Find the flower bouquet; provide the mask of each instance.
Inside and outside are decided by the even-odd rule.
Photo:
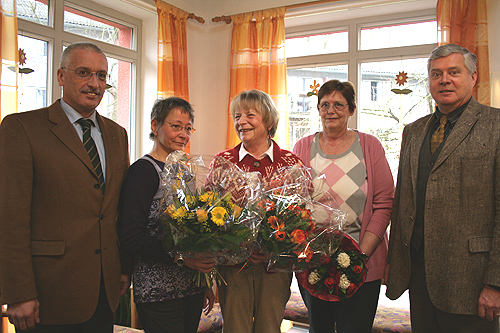
[[[314,296],[326,301],[337,301],[346,299],[352,296],[356,291],[364,282],[366,278],[367,272],[366,262],[368,258],[361,250],[355,240],[348,235],[344,234],[342,238],[339,247],[332,256],[321,265],[296,274],[297,279],[300,284]]]
[[[249,243],[253,242],[256,237],[256,229],[261,219],[258,210],[252,209],[251,205],[242,206],[235,203],[230,192],[223,193],[197,187],[196,184],[199,171],[205,167],[201,157],[189,158],[180,150],[169,155],[162,176],[162,184],[165,190],[164,203],[165,209],[160,217],[164,227],[164,246],[172,253],[181,253],[185,256],[200,254],[204,257],[213,259],[218,264],[234,264],[245,261],[250,254],[241,250]],[[211,286],[213,274],[206,274],[196,271],[195,277],[197,284]],[[237,177],[245,177],[245,175],[233,168],[231,174],[223,175],[232,179],[218,179],[218,182],[228,182]],[[254,180],[249,175],[245,186],[251,186]],[[253,188],[259,188],[259,181]],[[232,166],[224,165],[228,169]]]
[[[340,242],[340,233],[334,232],[342,229],[345,223],[345,213],[315,201],[308,197],[311,189],[310,177],[304,167],[298,166],[283,168],[277,174],[283,181],[283,185],[265,192],[265,198],[260,204],[266,213],[265,217],[259,229],[259,241],[261,248],[265,249],[270,257],[267,269],[271,271],[302,271],[320,265],[336,250]]]

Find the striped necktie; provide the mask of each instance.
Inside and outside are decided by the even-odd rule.
[[[105,188],[105,182],[100,160],[95,142],[94,141],[91,136],[91,126],[95,126],[92,120],[83,118],[81,118],[76,121],[82,127],[83,133],[83,143],[86,150],[89,155],[99,181],[103,195]]]
[[[445,126],[448,120],[447,116],[446,115],[442,115],[440,119],[440,124],[439,126],[432,136],[431,139],[430,146],[431,144],[431,153],[434,154],[434,153],[441,144],[443,142],[444,138]]]

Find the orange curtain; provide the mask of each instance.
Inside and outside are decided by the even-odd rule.
[[[259,89],[269,94],[274,101],[280,114],[280,121],[277,133],[275,138],[281,146],[288,147],[288,122],[286,100],[286,70],[285,47],[285,28],[284,23],[285,7],[278,8],[230,16],[233,23],[231,54],[230,83],[230,94],[229,105],[234,97],[242,91],[252,89]],[[230,112],[228,111],[227,149],[232,148],[240,142],[236,134]]]
[[[158,83],[158,97],[165,97],[174,96],[182,98],[189,101],[188,82],[187,47],[186,28],[186,23],[189,13],[168,4],[160,0],[155,0],[158,16],[158,75],[157,79]]]
[[[0,73],[0,121],[8,114],[17,112],[17,83],[18,61],[19,56],[17,42],[17,25],[16,4],[16,0],[10,1],[0,0],[0,56],[1,60]]]
[[[487,10],[487,0],[438,0],[436,9],[437,13],[438,29],[440,36],[440,45],[452,43],[465,47],[478,57],[477,69],[478,75],[477,83],[474,89],[474,97],[482,104],[490,105],[490,77],[489,64],[488,41]]]

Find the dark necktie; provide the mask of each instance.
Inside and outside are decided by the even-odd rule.
[[[440,119],[440,124],[436,131],[434,133],[431,138],[430,144],[431,148],[431,153],[434,154],[434,153],[443,141],[444,138],[445,126],[448,120],[447,116],[446,115],[442,115]]]
[[[81,118],[76,122],[82,127],[83,133],[83,143],[86,150],[89,155],[99,181],[103,193],[104,195],[105,186],[104,177],[101,164],[96,145],[94,141],[91,136],[91,128],[94,124],[92,120],[88,119]]]

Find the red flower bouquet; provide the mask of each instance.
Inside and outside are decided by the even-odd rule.
[[[321,265],[296,274],[297,279],[300,284],[314,296],[326,301],[337,301],[346,299],[352,296],[364,282],[366,278],[367,272],[366,262],[368,258],[361,250],[355,240],[348,235],[344,235],[341,240],[339,247],[332,256]]]

